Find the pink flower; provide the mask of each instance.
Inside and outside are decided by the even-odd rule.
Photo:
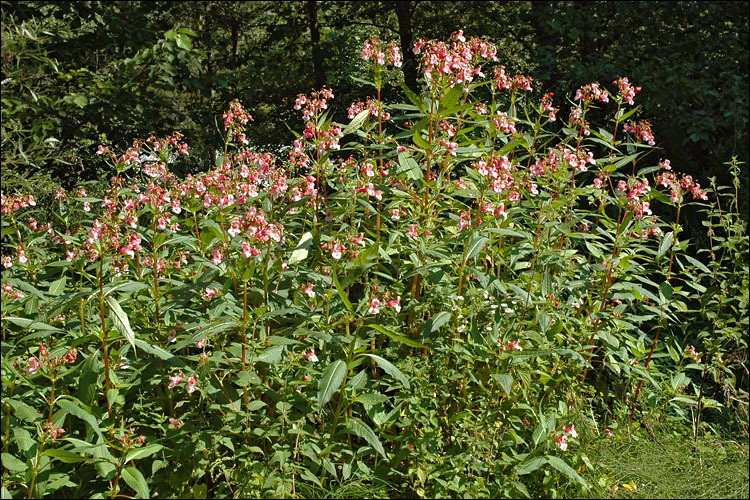
[[[315,353],[314,349],[311,350],[306,352],[305,351],[304,358],[312,362],[318,362],[318,358]]]
[[[406,235],[408,237],[413,239],[417,239],[418,237],[416,230],[416,224],[410,224],[410,228]]]
[[[396,296],[398,297],[387,302],[387,306],[392,308],[396,310],[397,313],[399,313],[401,309],[400,302],[400,296]]]
[[[613,437],[613,433],[608,429],[605,429],[604,432],[605,435],[609,438]]]
[[[183,381],[184,379],[182,376],[178,375],[174,376],[169,376],[169,384],[167,388],[172,389]]]
[[[183,423],[174,418],[170,417],[169,420],[169,424],[173,426],[178,429],[183,425]]]
[[[567,435],[563,434],[558,437],[557,437],[556,441],[560,447],[561,451],[566,451],[567,449]]]
[[[331,251],[331,255],[333,258],[337,260],[341,258],[344,251],[346,251],[346,247],[343,245],[339,243],[335,243]]]
[[[30,375],[36,374],[40,365],[38,361],[35,357],[31,357],[28,361],[28,364],[26,369],[26,373]]]
[[[371,300],[369,309],[369,313],[375,315],[379,313],[380,311],[381,301],[376,297],[372,299]]]
[[[565,432],[571,435],[571,437],[575,438],[579,437],[575,429],[574,424],[570,423],[569,425],[563,428],[564,432]]]
[[[194,374],[189,377],[187,381],[187,385],[186,389],[189,394],[193,393],[196,389],[196,385],[197,381],[196,382],[196,377]]]
[[[302,285],[302,289],[303,293],[307,294],[310,298],[314,298],[316,295],[315,291],[313,289],[313,284],[308,284],[306,285]]]
[[[215,265],[219,265],[223,260],[223,256],[219,247],[215,247],[212,253],[212,260],[211,262]]]
[[[196,342],[196,347],[199,349],[203,349],[203,348],[205,345],[205,338],[202,338]]]

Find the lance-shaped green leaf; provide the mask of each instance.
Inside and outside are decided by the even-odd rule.
[[[135,336],[130,326],[128,317],[119,304],[113,297],[109,296],[106,300],[110,307],[111,317],[116,327],[125,337],[133,348],[135,354],[136,351],[135,340]]]
[[[369,445],[371,446],[385,458],[387,458],[385,451],[379,439],[372,429],[366,424],[360,420],[355,418],[350,418],[347,424],[347,430],[356,435],[366,440]]]
[[[376,330],[399,342],[412,347],[423,348],[427,347],[426,345],[393,332],[387,329],[380,325],[374,324],[368,324],[367,326]]]
[[[357,114],[343,130],[341,134],[346,135],[358,129],[366,119],[370,113],[369,109],[366,109]]]
[[[95,417],[88,411],[82,408],[77,400],[71,396],[63,396],[65,399],[58,400],[57,404],[62,408],[72,415],[84,420],[98,436],[103,438],[101,430]]]
[[[84,462],[88,459],[72,452],[60,449],[49,449],[44,451],[45,454],[64,463],[73,463]]]
[[[344,304],[349,311],[353,313],[354,311],[353,307],[340,283],[336,274],[335,270],[332,270],[331,276],[332,276],[336,289]]]
[[[164,448],[163,445],[157,444],[152,444],[147,446],[138,448],[132,449],[126,454],[125,464],[132,460],[144,458],[158,452]]]
[[[341,385],[346,373],[346,363],[341,360],[337,360],[327,366],[321,375],[318,385],[318,406],[322,409]]]
[[[121,476],[129,486],[135,490],[138,497],[148,499],[149,497],[149,489],[146,480],[139,470],[132,466],[129,466],[122,469]]]
[[[547,462],[570,479],[577,482],[587,489],[589,488],[588,484],[585,481],[579,474],[564,461],[558,457],[548,455],[544,458],[546,458]]]
[[[372,358],[377,364],[381,368],[387,373],[402,383],[407,389],[411,387],[407,378],[397,367],[387,360],[377,355],[366,353],[362,355]]]
[[[660,258],[671,248],[674,237],[674,232],[670,232],[665,234],[660,245],[657,253],[657,257]]]
[[[438,329],[449,321],[451,317],[450,313],[445,311],[441,311],[428,320],[425,325],[424,332],[424,336],[427,336],[438,330]]]
[[[288,265],[292,265],[302,261],[307,258],[308,254],[308,248],[312,239],[312,233],[309,231],[303,234],[297,246],[291,255],[288,261]]]
[[[489,241],[489,239],[483,236],[477,234],[473,234],[467,245],[466,252],[466,261],[474,257],[481,252]]]

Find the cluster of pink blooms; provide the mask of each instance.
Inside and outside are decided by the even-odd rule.
[[[642,199],[650,192],[651,188],[648,179],[644,178],[638,179],[632,179],[627,182],[624,180],[619,180],[617,186],[617,190],[620,194],[624,194],[628,199],[628,208],[633,210],[636,218],[641,219],[644,214],[652,215],[649,202]]]
[[[518,170],[506,156],[493,156],[487,160],[481,159],[473,163],[471,166],[479,175],[488,179],[491,183],[491,189],[498,194],[506,194],[509,201],[516,202],[520,200],[520,192],[514,173]]]
[[[302,110],[303,118],[306,121],[302,139],[313,139],[317,144],[317,151],[321,154],[329,150],[336,150],[340,149],[339,140],[343,135],[343,131],[340,126],[331,124],[324,128],[320,128],[314,119],[318,112],[323,109],[327,109],[327,99],[333,99],[334,95],[331,89],[322,88],[318,91],[313,91],[311,98],[304,94],[298,95],[294,107],[295,110]],[[294,148],[290,153],[290,163],[304,165],[308,162],[299,156],[304,156],[304,145],[302,141],[295,141]]]
[[[13,286],[9,283],[4,283],[2,287],[3,292],[6,297],[16,299],[22,299],[25,295],[19,290],[14,291]]]
[[[548,92],[541,98],[542,109],[544,113],[548,113],[548,117],[550,122],[556,121],[556,114],[560,109],[552,106],[552,99],[555,93],[551,92]]]
[[[179,373],[178,375],[170,376],[168,377],[169,381],[168,388],[171,390],[177,386],[185,380],[183,374]],[[189,394],[193,393],[197,388],[197,376],[198,375],[194,374],[187,378],[186,389]]]
[[[36,206],[36,201],[32,195],[22,195],[16,194],[7,196],[3,193],[0,197],[0,211],[3,216],[7,216],[14,212],[30,206]]]
[[[509,117],[507,113],[498,111],[496,116],[493,119],[494,126],[501,131],[506,134],[512,134],[516,132],[516,128],[515,127],[516,123]]]
[[[636,136],[641,140],[650,145],[654,145],[655,141],[649,121],[644,120],[637,122],[629,121],[623,125],[623,130]]]
[[[183,422],[176,419],[172,417],[171,416],[168,420],[170,425],[171,425],[177,429],[179,429],[183,424]]]
[[[207,301],[211,300],[214,296],[216,296],[218,292],[214,289],[209,287],[204,288],[206,289],[200,291],[200,295],[203,300]]]
[[[409,226],[409,230],[406,234],[406,237],[416,240],[419,238],[418,227],[417,229],[417,224],[410,224]],[[431,235],[432,233],[429,229],[425,229],[423,233],[427,236]]]
[[[674,204],[680,201],[684,193],[690,192],[694,199],[708,200],[707,192],[701,189],[701,185],[693,180],[692,176],[683,174],[681,179],[678,179],[676,174],[670,171],[664,171],[657,175],[655,179],[657,184],[670,189],[670,199]],[[668,165],[669,159],[664,161]]]
[[[371,59],[377,64],[383,66],[388,62],[396,67],[401,67],[402,63],[402,56],[398,44],[394,41],[387,43],[383,42],[377,38],[373,38],[365,41],[362,50],[362,59],[367,60]]]
[[[391,117],[390,113],[384,110],[382,102],[376,100],[369,96],[368,96],[365,103],[358,99],[352,103],[347,110],[349,119],[353,119],[358,114],[366,109],[369,110],[371,116],[377,117],[381,116],[383,120],[389,120]]]
[[[571,107],[568,122],[570,128],[573,128],[577,126],[581,128],[585,136],[590,136],[590,126],[589,121],[583,120],[580,108],[576,107]]]
[[[692,359],[697,363],[700,363],[700,355],[692,345],[690,345],[685,349],[685,354]]]
[[[400,301],[402,297],[397,296],[394,300],[388,291],[384,297],[380,297],[374,296],[370,301],[370,306],[368,312],[373,315],[377,315],[380,311],[381,307],[389,307],[393,309],[398,313],[401,311]]]
[[[592,82],[594,83],[587,84],[577,90],[574,100],[582,100],[587,103],[590,103],[596,101],[607,103],[609,102],[609,97],[607,91],[599,86],[599,82]]]
[[[59,366],[61,366],[75,362],[77,358],[77,349],[75,348],[69,350],[66,354],[52,358],[50,358],[49,348],[43,344],[39,346],[39,353],[40,361],[35,357],[30,357],[27,362],[27,366],[25,370],[28,375],[35,375],[40,367],[46,366],[49,371],[53,371]]]
[[[554,432],[553,436],[562,451],[566,451],[568,446],[567,442],[569,434],[572,438],[577,438],[578,435],[572,422],[563,428],[563,433],[559,434]]]
[[[530,77],[518,74],[514,75],[512,78],[505,74],[505,66],[500,66],[495,68],[494,79],[494,84],[497,90],[504,90],[508,89],[514,92],[517,92],[521,90],[526,91],[532,91],[532,85],[533,79]]]
[[[561,145],[557,147],[562,157],[563,161],[567,162],[571,167],[579,171],[584,172],[588,170],[586,165],[596,163],[592,152],[586,151],[583,147],[579,148],[575,151],[567,147]]]
[[[231,136],[240,143],[247,144],[248,142],[244,130],[244,126],[248,121],[252,120],[252,116],[243,108],[239,100],[235,99],[229,104],[229,110],[222,115],[225,129],[231,130]],[[187,154],[187,145],[183,145],[185,148],[185,152],[183,152],[181,148],[180,153]]]
[[[502,343],[501,347],[503,352],[511,350],[517,350],[522,351],[523,349],[520,345],[520,341],[519,339],[515,340],[510,340],[504,343],[499,339],[497,340]]]
[[[42,430],[42,440],[47,441],[55,441],[66,432],[64,429],[55,425],[50,421],[44,423]]]
[[[634,105],[634,96],[643,89],[639,86],[635,86],[631,85],[627,77],[617,77],[619,78],[612,83],[617,86],[619,91],[618,98],[620,100],[624,99],[629,105]]]
[[[134,438],[135,430],[136,429],[130,428],[119,440],[126,449],[134,446],[138,446],[144,444],[146,440],[145,436],[141,435]]]
[[[463,35],[463,31],[458,31],[452,35],[450,45],[442,41],[419,39],[413,49],[415,55],[423,54],[420,63],[426,79],[431,82],[440,75],[445,75],[445,83],[451,87],[458,83],[470,83],[476,76],[483,77],[482,68],[479,62],[490,59],[496,62],[496,46],[477,37],[472,37],[467,41]]]

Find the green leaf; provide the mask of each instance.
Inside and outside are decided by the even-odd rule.
[[[353,307],[346,294],[344,290],[341,286],[337,276],[335,270],[332,269],[331,275],[337,291],[347,309],[352,313],[354,312]]]
[[[511,394],[512,386],[514,380],[512,376],[508,374],[496,374],[492,376],[498,381],[498,382],[505,392],[506,396],[508,396]]]
[[[423,112],[426,112],[426,108],[424,103],[406,84],[402,80],[401,87],[404,93],[409,100],[418,108]]]
[[[297,246],[291,255],[288,261],[288,265],[293,265],[306,259],[308,255],[308,248],[312,239],[312,233],[309,231],[303,234]]]
[[[398,155],[400,168],[398,171],[398,173],[406,172],[408,178],[414,180],[418,180],[422,178],[422,172],[417,162],[409,155],[405,152],[401,151]]]
[[[77,400],[73,401],[75,399],[71,396],[62,396],[69,399],[61,399],[56,403],[62,408],[72,415],[85,421],[99,437],[103,438],[101,430],[97,421],[92,414],[77,404]]]
[[[106,300],[110,307],[111,315],[110,315],[115,325],[132,346],[135,354],[136,351],[135,335],[130,326],[129,319],[117,301],[109,295]]]
[[[64,463],[75,463],[82,462],[87,460],[87,458],[81,456],[66,450],[58,449],[49,449],[44,451],[45,454],[60,461]]]
[[[149,343],[143,340],[139,339],[135,339],[135,345],[143,351],[149,354],[151,354],[161,359],[166,361],[173,360],[177,360],[182,366],[182,361],[177,358],[171,353],[160,347]]]
[[[127,453],[125,461],[126,465],[129,461],[133,460],[146,457],[158,452],[164,448],[164,446],[157,444],[152,444],[147,446],[138,448],[132,449]]]
[[[341,385],[346,374],[346,363],[341,360],[337,360],[327,366],[321,375],[318,385],[318,406],[322,409]]]
[[[350,418],[347,424],[348,430],[359,437],[363,438],[371,446],[385,458],[387,459],[387,456],[383,447],[380,441],[375,433],[368,425],[356,418]]]
[[[64,291],[65,285],[68,277],[64,276],[54,282],[50,286],[49,293],[54,296],[60,296]]]
[[[5,469],[15,472],[24,472],[27,468],[27,464],[23,461],[8,453],[2,453],[2,464]]]
[[[543,465],[547,463],[547,459],[543,457],[534,457],[526,460],[516,468],[516,473],[519,475],[523,475],[528,474],[538,469]]]
[[[411,387],[406,376],[394,365],[385,359],[377,355],[365,353],[366,354],[362,354],[371,358],[387,373],[393,377],[401,382],[407,389]]]
[[[90,406],[93,400],[99,385],[98,381],[101,371],[101,367],[99,366],[96,354],[91,354],[83,364],[79,374],[78,385],[78,399],[80,400],[86,405]]]
[[[665,234],[659,247],[657,254],[657,258],[662,257],[671,247],[672,243],[674,239],[674,231],[669,233]]]
[[[374,324],[365,325],[378,331],[399,342],[412,347],[422,348],[426,348],[427,346],[419,342],[393,332],[380,325]]]
[[[479,235],[475,233],[470,239],[466,249],[466,257],[465,262],[472,258],[481,252],[489,241],[489,239],[483,236]]]
[[[545,457],[547,462],[570,479],[575,481],[582,485],[584,488],[588,489],[589,487],[583,478],[572,468],[564,461],[558,457],[549,455]]]
[[[427,336],[438,330],[438,329],[449,321],[451,317],[451,314],[445,311],[441,311],[428,320],[425,325],[424,332],[424,336]]]
[[[356,115],[346,127],[345,127],[342,132],[344,136],[360,128],[363,123],[370,113],[369,109],[365,109]]]
[[[149,489],[145,479],[141,473],[134,466],[128,466],[122,470],[121,475],[122,477],[129,486],[135,490],[138,497],[149,499]]]

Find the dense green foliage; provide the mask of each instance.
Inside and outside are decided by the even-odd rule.
[[[647,21],[635,14],[642,4],[494,4],[484,7],[440,2],[157,3],[3,4],[2,431],[2,497],[320,497],[324,496],[551,497],[594,493],[628,481],[610,470],[608,450],[622,449],[655,426],[677,426],[700,447],[705,440],[748,435],[748,242],[746,212],[747,97],[739,92],[747,82],[747,35],[731,29],[748,25],[746,6],[730,4],[655,4]],[[676,95],[664,65],[630,56],[632,46],[652,46],[652,30],[666,40],[720,41],[706,61],[669,60],[685,81],[684,95]],[[699,107],[669,115],[712,85],[711,77],[689,79],[693,64],[716,65],[739,79],[711,109],[731,118],[703,128]],[[711,166],[702,173],[680,163],[702,159]],[[395,41],[373,39],[374,25]],[[697,130],[671,138],[665,130]],[[498,45],[472,35],[490,33]],[[312,82],[334,84],[310,92]],[[702,140],[719,145],[701,152]]]

